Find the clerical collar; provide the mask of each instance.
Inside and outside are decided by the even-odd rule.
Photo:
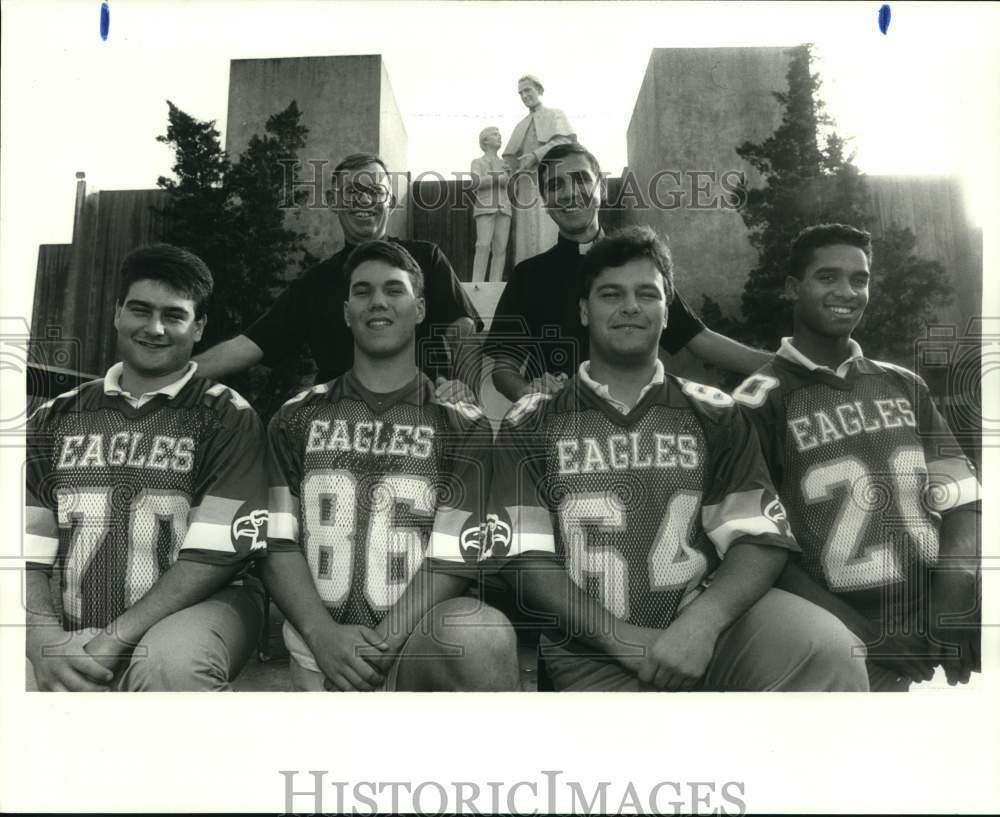
[[[596,242],[604,238],[603,230],[599,230],[597,234],[591,241],[584,243],[577,242],[559,233],[558,239],[558,243],[563,250],[575,249],[578,255],[585,255],[592,247]]]

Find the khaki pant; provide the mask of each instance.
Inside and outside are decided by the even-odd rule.
[[[720,637],[700,689],[704,691],[869,691],[863,645],[836,617],[806,600],[778,589],[771,589]],[[542,652],[548,672],[557,691],[653,691],[611,659],[584,657],[543,640]]]

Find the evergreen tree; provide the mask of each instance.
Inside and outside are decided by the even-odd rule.
[[[758,252],[758,265],[750,272],[742,298],[743,326],[740,334],[749,342],[775,349],[782,335],[791,331],[791,306],[783,297],[789,247],[799,231],[808,225],[826,221],[838,221],[866,228],[870,221],[866,208],[867,196],[862,177],[844,153],[845,141],[831,131],[820,147],[820,131],[833,125],[817,95],[821,82],[811,69],[811,48],[807,45],[789,50],[788,91],[773,94],[783,109],[782,121],[776,131],[760,144],[745,142],[735,151],[762,175],[763,187],[743,186],[740,213],[749,231],[749,240]]]
[[[294,101],[284,110],[269,117],[262,134],[256,134],[234,163],[223,149],[214,121],[198,121],[168,101],[168,132],[156,139],[174,148],[173,179],[159,177],[157,184],[169,194],[165,208],[165,240],[190,249],[204,259],[213,274],[215,288],[201,349],[232,337],[247,327],[273,303],[289,269],[302,268],[316,261],[304,248],[305,234],[287,228],[285,219],[289,188],[283,170],[304,145],[308,130],[300,123],[301,113]],[[270,414],[309,369],[303,357],[269,376],[258,368],[231,379],[234,386],[252,400],[264,417]],[[297,205],[305,194],[300,189],[290,202]]]
[[[714,302],[705,305],[735,337],[752,344],[776,350],[781,337],[792,331],[791,305],[783,296],[789,249],[797,233],[812,224],[838,222],[870,230],[875,224],[865,179],[847,153],[847,142],[835,132],[818,94],[821,82],[812,71],[812,47],[805,45],[789,50],[788,91],[774,94],[782,108],[782,120],[775,132],[761,143],[744,142],[735,151],[761,174],[763,186],[742,185],[740,214],[749,231],[749,240],[758,252],[758,262],[747,278],[742,297],[742,321],[726,320]],[[872,303],[857,337],[870,357],[884,357],[913,367],[912,344],[926,322],[935,320],[934,307],[948,303],[950,291],[947,274],[939,263],[916,257],[914,253],[916,238],[911,232],[889,224],[873,241]]]
[[[917,256],[915,252],[916,237],[910,229],[893,226],[881,237],[873,239],[873,259],[869,306],[854,335],[868,356],[889,361],[913,369],[917,367],[914,351],[914,340],[921,336],[926,325],[938,321],[934,309],[952,302],[952,291],[947,274],[940,263]]]

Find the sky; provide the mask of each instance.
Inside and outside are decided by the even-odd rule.
[[[38,244],[70,242],[76,171],[86,171],[89,189],[154,188],[157,175],[169,173],[170,151],[154,139],[166,129],[166,99],[225,130],[229,60],[240,58],[382,53],[408,134],[411,172],[464,170],[478,152],[477,133],[495,123],[506,137],[525,112],[515,93],[517,76],[533,72],[545,80],[545,103],[563,109],[607,170],[616,173],[627,163],[625,133],[652,48],[815,44],[823,97],[841,135],[851,137],[859,167],[869,174],[943,174],[961,177],[971,218],[986,229],[985,268],[1000,262],[992,191],[1000,189],[1000,7],[988,4],[893,4],[888,35],[877,31],[878,2],[798,4],[521,3],[173,2],[110,0],[111,25],[108,40],[99,38],[99,1],[6,0],[0,4],[0,320],[30,316]],[[915,783],[909,792],[847,782],[872,778],[865,759],[829,747],[856,740],[855,723],[835,706],[810,708],[807,701],[759,703],[739,709],[740,741],[719,741],[699,725],[704,701],[677,706],[666,700],[616,705],[613,717],[577,710],[553,727],[573,736],[577,747],[614,746],[619,764],[644,763],[625,726],[650,739],[659,716],[670,715],[690,757],[759,781],[748,802],[754,810],[799,810],[812,794],[809,770],[796,770],[802,751],[773,739],[775,716],[785,729],[816,723],[807,752],[836,758],[843,786],[826,792],[815,809],[846,810],[863,800],[878,810],[921,808],[957,812],[1000,800],[987,770],[997,766],[997,703],[970,691],[943,708],[923,697],[919,718],[900,706],[869,702],[851,704],[861,723],[899,726],[885,763],[904,766]],[[184,787],[171,787],[171,774],[159,775],[159,805],[198,790],[204,799],[189,804],[276,811],[281,807],[277,781],[273,801],[240,799],[271,784],[258,763],[242,761],[257,750],[273,768],[326,768],[336,759],[344,780],[367,755],[360,748],[349,757],[315,729],[304,703],[268,698],[268,711],[228,721],[229,737],[164,745],[185,762]],[[334,727],[369,736],[389,778],[404,767],[418,780],[421,767],[440,755],[406,752],[360,720],[375,705],[359,701]],[[187,701],[150,714],[135,702],[115,702],[116,707],[182,735],[202,730],[220,704]],[[4,709],[6,734],[31,728],[38,746],[59,742],[63,704]],[[520,702],[495,728],[519,723],[522,735],[544,727],[564,704]],[[149,762],[113,779],[116,793],[149,803]],[[987,751],[934,753],[932,771],[921,748],[931,722],[942,748],[994,736]],[[443,707],[486,718],[473,699],[436,698],[420,708],[431,731]],[[7,740],[0,751],[0,780],[19,782],[19,742]],[[48,777],[84,778],[79,759],[67,751],[51,760]],[[73,723],[115,732],[128,718],[101,719],[97,707],[73,714]],[[652,773],[696,780],[708,767],[671,754],[671,768]],[[525,746],[501,744],[494,753],[532,764],[548,740]],[[20,496],[19,469],[4,468],[0,496]],[[986,309],[1000,305],[997,275],[984,277]],[[558,761],[595,777],[604,773],[602,764],[582,765],[571,753]],[[448,755],[458,769],[483,757],[478,750]],[[10,381],[3,416],[10,417],[10,397],[23,396],[23,379]],[[283,735],[282,753],[259,744],[267,734]],[[5,684],[22,669],[10,661],[2,669]],[[34,789],[35,803],[53,793],[46,782]],[[735,754],[741,745],[767,746],[761,752]],[[620,723],[601,745],[592,736]],[[933,790],[917,784],[925,780],[950,782]],[[733,723],[708,720],[727,735]],[[7,513],[4,524],[18,525],[19,513]],[[983,453],[996,466],[996,448]]]
[[[983,156],[998,135],[983,127],[984,104],[998,99],[997,8],[895,4],[888,36],[877,31],[877,4],[771,6],[756,4],[610,4],[378,3],[162,2],[110,1],[111,27],[107,42],[98,37],[98,2],[4,2],[3,165],[7,211],[31,202],[31,217],[15,235],[43,242],[68,241],[76,170],[86,171],[90,189],[146,188],[170,168],[170,150],[154,140],[165,128],[167,98],[195,117],[214,120],[225,131],[229,60],[236,58],[382,53],[409,138],[410,171],[463,171],[477,151],[477,132],[487,124],[498,124],[505,137],[525,112],[515,93],[516,78],[527,71],[541,76],[546,86],[545,103],[565,109],[581,138],[615,174],[627,163],[625,133],[652,47],[815,44],[824,98],[841,134],[852,138],[859,167],[867,173],[956,174],[964,179],[973,217],[981,223],[985,196],[977,186]],[[29,261],[19,243],[19,263]]]

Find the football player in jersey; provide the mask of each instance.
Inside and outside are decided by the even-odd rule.
[[[119,360],[105,376],[53,399],[34,412],[27,429],[26,557],[28,609],[27,652],[41,690],[226,690],[253,651],[264,614],[260,589],[240,576],[250,559],[266,548],[266,442],[262,425],[249,404],[229,388],[198,377],[190,352],[204,330],[213,280],[203,261],[185,250],[164,244],[139,248],[124,258],[115,322]],[[57,599],[49,586],[54,573],[58,581]]]
[[[263,578],[286,617],[284,636],[290,653],[292,686],[300,690],[514,690],[518,683],[515,636],[504,615],[470,597],[451,599],[429,611],[420,627],[399,637],[376,630],[419,569],[431,536],[459,539],[465,527],[478,532],[492,429],[479,407],[471,403],[447,403],[436,397],[433,383],[415,366],[415,329],[425,316],[422,272],[410,254],[398,244],[376,240],[360,244],[345,263],[349,297],[342,308],[354,339],[354,363],[344,375],[299,394],[280,409],[269,425],[272,471],[268,559],[262,569]]]
[[[510,530],[508,552],[553,552],[580,593],[625,625],[619,644],[596,650],[586,605],[563,591],[536,559],[521,559],[520,595],[532,609],[561,616],[560,628],[571,637],[541,641],[548,670],[557,690],[711,689],[716,690],[867,690],[865,673],[850,656],[858,642],[833,615],[772,585],[795,546],[751,427],[724,392],[666,375],[656,352],[673,291],[671,258],[664,242],[649,228],[634,227],[598,242],[584,258],[581,318],[590,335],[590,357],[558,395],[536,393],[523,397],[507,414],[497,439],[490,506],[495,528]],[[435,549],[442,572],[465,555]]]
[[[978,480],[932,401],[924,380],[904,368],[866,358],[851,336],[869,301],[871,239],[868,233],[846,225],[826,224],[805,229],[792,244],[785,294],[794,302],[793,336],[784,339],[773,361],[748,378],[734,393],[757,428],[770,469],[802,551],[786,568],[779,584],[823,606],[838,615],[866,645],[872,690],[906,690],[912,682],[931,679],[936,665],[943,665],[949,684],[964,683],[979,666]]]

